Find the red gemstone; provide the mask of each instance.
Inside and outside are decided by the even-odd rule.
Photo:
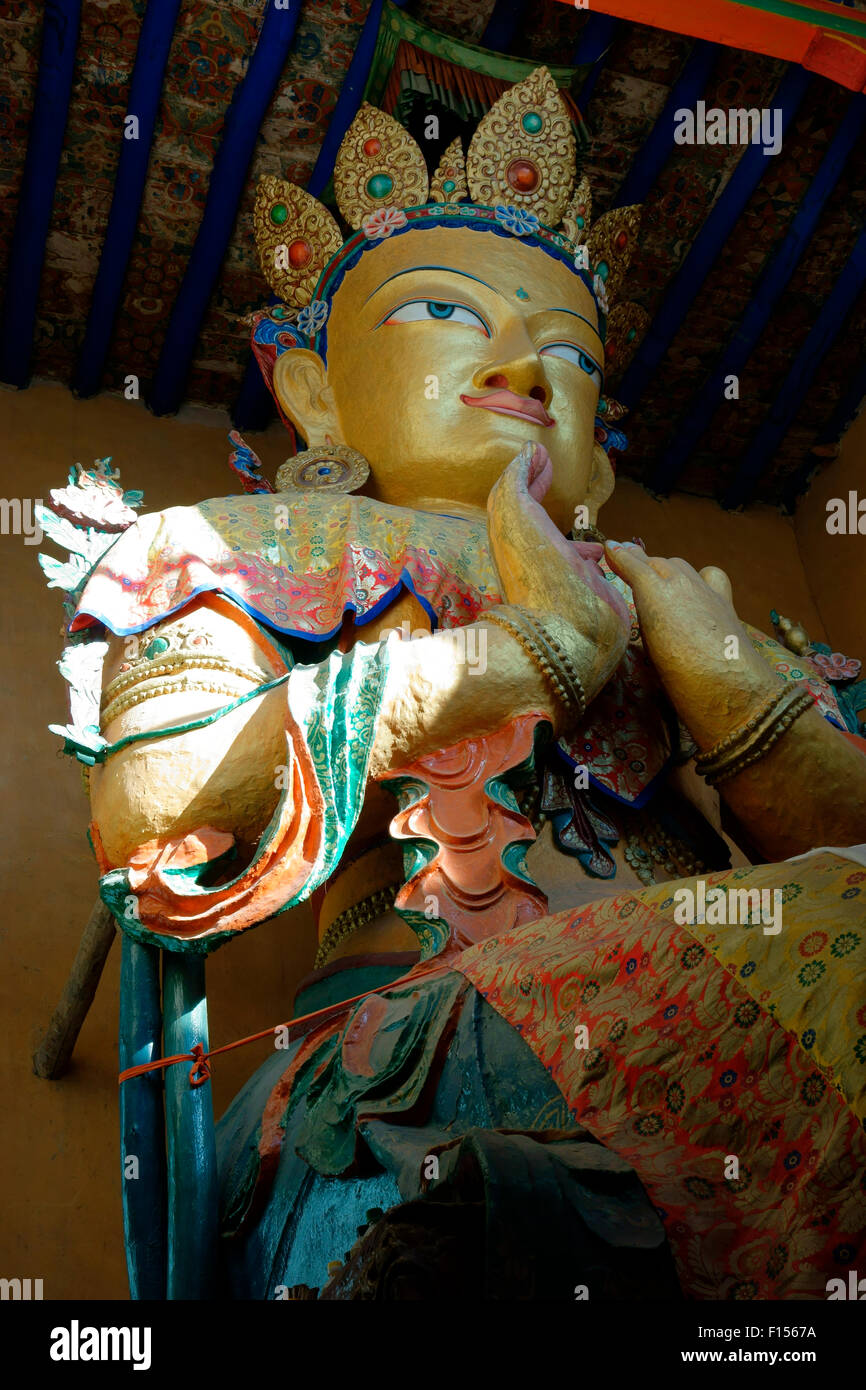
[[[377,137],[372,137],[364,142],[363,149],[364,153],[369,157],[373,157],[379,154],[381,150],[381,142]]]
[[[622,230],[617,236],[614,244],[617,251],[621,252],[626,246],[628,242],[628,235],[626,231]]]
[[[294,240],[289,246],[288,251],[288,258],[291,266],[296,269],[302,268],[308,264],[312,257],[312,248],[309,242],[303,239]]]
[[[540,183],[540,175],[538,169],[531,161],[524,159],[515,159],[509,165],[506,172],[506,177],[510,186],[519,192],[528,193],[534,191]]]

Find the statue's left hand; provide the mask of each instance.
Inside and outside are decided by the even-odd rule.
[[[733,606],[730,582],[722,570],[710,566],[699,573],[684,559],[648,556],[638,545],[607,542],[605,549],[609,566],[631,586],[646,651],[658,672],[677,712],[701,747],[708,748],[743,723],[769,693],[778,688],[778,678],[757,652]]]

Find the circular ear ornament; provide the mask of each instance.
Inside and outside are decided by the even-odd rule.
[[[327,443],[306,450],[285,461],[276,472],[276,488],[278,492],[352,493],[363,486],[370,474],[369,464],[360,452],[348,446]]]

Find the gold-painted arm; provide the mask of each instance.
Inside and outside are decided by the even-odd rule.
[[[866,840],[866,744],[831,726],[815,708],[802,715],[764,757],[719,786],[720,795],[768,859],[786,858],[822,845],[848,846]]]

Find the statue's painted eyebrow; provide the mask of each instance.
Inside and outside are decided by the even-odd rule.
[[[400,276],[425,271],[443,271],[472,280],[483,285],[502,298],[506,298],[501,292],[478,277],[454,268],[435,265],[423,265],[410,267],[389,277],[373,290],[364,302],[365,304],[380,290],[386,285]]]
[[[425,271],[442,271],[461,276],[481,284],[501,298],[506,299],[505,295],[500,291],[481,278],[451,267],[432,265],[423,265],[408,268],[389,277],[373,290],[363,303],[365,304],[386,285],[392,281],[405,275]],[[560,312],[569,314],[581,320],[597,335],[599,331],[596,325],[575,311],[561,306],[552,306],[542,312]]]
[[[553,306],[542,311],[545,312],[560,312],[572,315],[587,324],[596,335],[600,335],[598,328],[582,315],[573,310],[560,306]]]

